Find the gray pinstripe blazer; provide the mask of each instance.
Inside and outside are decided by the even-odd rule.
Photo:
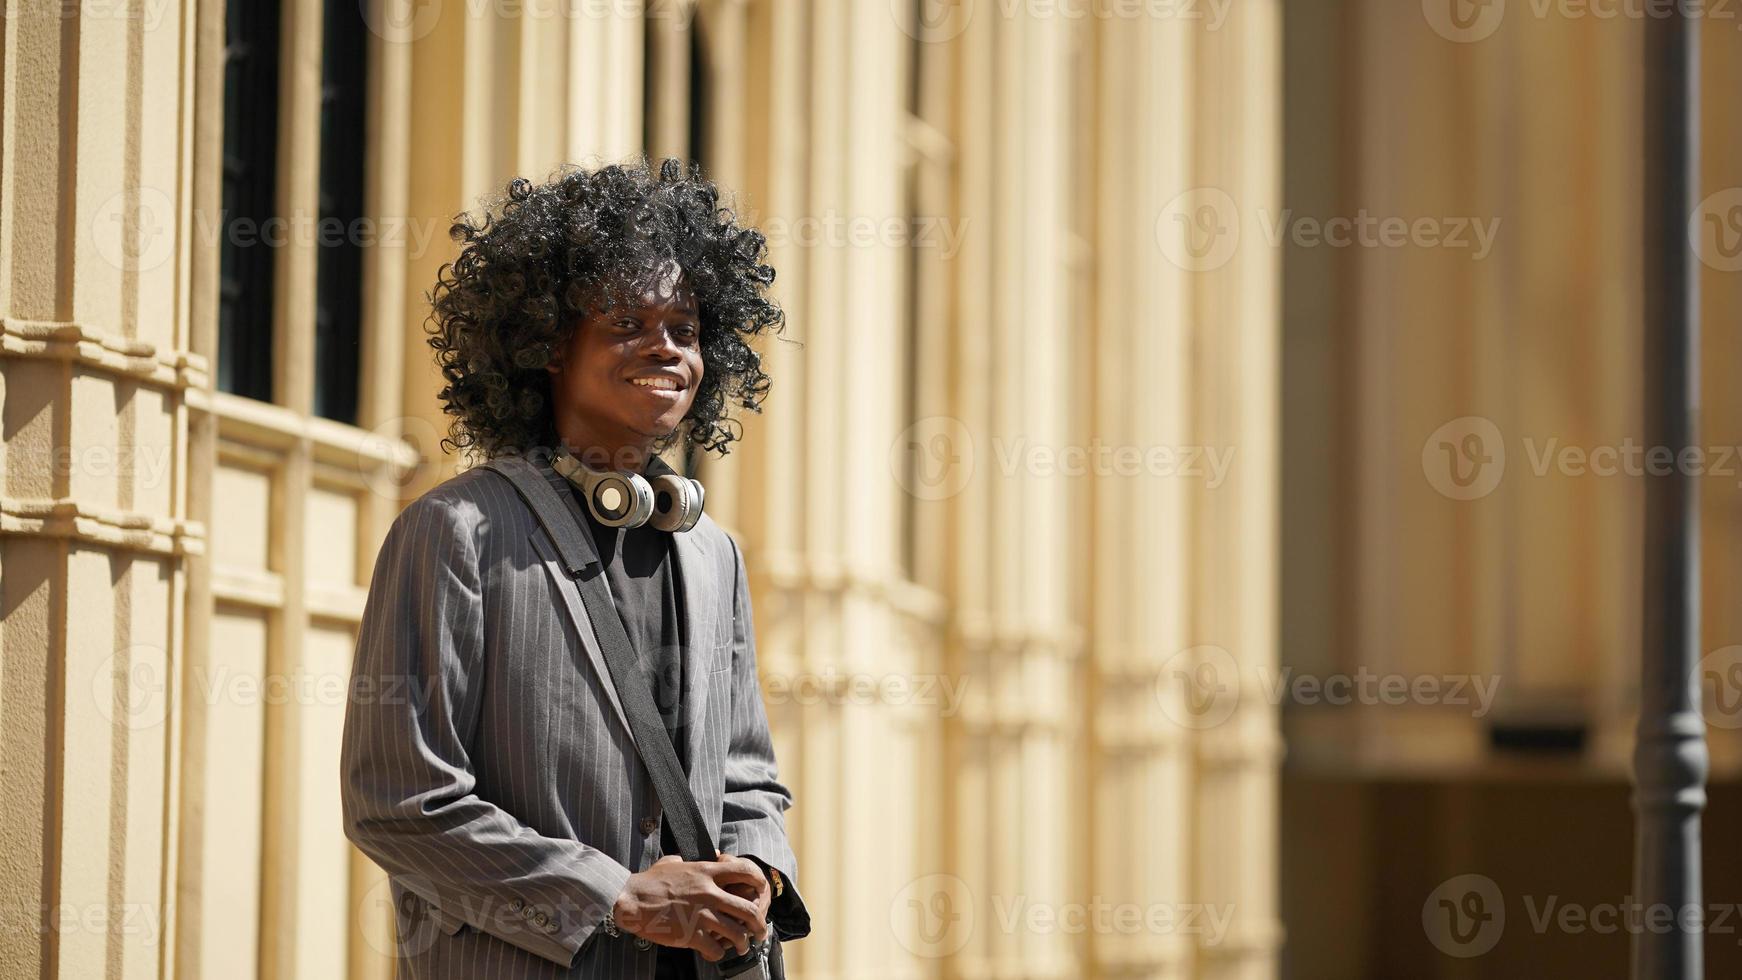
[[[412,978],[650,980],[658,948],[625,934],[615,939],[596,928],[632,874],[661,857],[661,807],[639,757],[572,573],[505,476],[476,467],[430,490],[398,515],[379,552],[360,629],[341,749],[343,819],[349,839],[387,871],[398,920],[400,976]],[[771,924],[782,939],[797,939],[810,931],[783,816],[793,797],[779,779],[758,682],[745,564],[735,541],[705,514],[693,529],[673,536],[687,641],[684,698],[688,778],[712,834],[726,853],[756,857],[786,877],[786,893],[771,910]],[[584,517],[563,476],[539,464],[580,522]],[[719,977],[713,965],[694,955],[701,980]]]

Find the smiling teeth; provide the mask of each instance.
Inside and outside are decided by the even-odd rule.
[[[632,383],[640,386],[654,388],[664,390],[675,390],[679,389],[676,383],[670,379],[658,378],[649,379],[644,378],[642,379],[632,379]]]

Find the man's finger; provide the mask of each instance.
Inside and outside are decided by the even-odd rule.
[[[738,953],[747,952],[751,941],[749,934],[737,921],[725,918],[711,911],[704,911],[700,917],[699,924],[701,928],[715,938],[729,945]]]
[[[741,884],[759,888],[770,887],[767,878],[757,866],[745,860],[744,866],[737,864],[717,864],[712,876],[718,884]]]
[[[710,935],[699,931],[695,934],[686,938],[686,945],[710,962],[717,962],[724,958],[725,948],[720,942]]]
[[[765,937],[767,926],[754,903],[725,891],[716,889],[712,896],[712,907],[731,916],[743,924],[753,937],[759,940]]]

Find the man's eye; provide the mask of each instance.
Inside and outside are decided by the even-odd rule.
[[[625,329],[633,331],[640,329],[640,323],[630,318],[625,318],[617,321],[616,326],[621,329]]]

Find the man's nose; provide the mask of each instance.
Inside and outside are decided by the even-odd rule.
[[[640,348],[644,355],[665,359],[675,360],[681,358],[681,350],[670,329],[658,325],[649,331]]]

